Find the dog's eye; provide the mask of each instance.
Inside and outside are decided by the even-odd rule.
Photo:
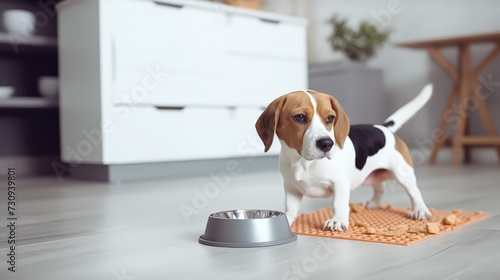
[[[327,123],[332,123],[334,120],[334,116],[331,115],[327,117],[326,122]]]
[[[293,117],[293,118],[296,122],[304,124],[307,123],[307,119],[305,115],[301,114],[299,114],[294,116]]]

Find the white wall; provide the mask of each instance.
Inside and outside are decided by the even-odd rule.
[[[397,133],[411,146],[416,147],[418,143],[430,137],[432,132],[439,124],[446,99],[453,83],[442,70],[432,62],[424,51],[395,48],[392,43],[448,36],[500,31],[499,13],[500,9],[500,1],[490,0],[477,1],[459,0],[443,0],[439,1],[425,0],[414,1],[408,0],[377,0],[365,1],[353,0],[349,1],[333,0],[266,0],[266,10],[305,17],[310,20],[309,33],[309,62],[314,63],[343,59],[342,55],[331,50],[326,38],[333,31],[327,21],[335,13],[347,17],[354,26],[362,19],[374,20],[393,30],[390,41],[368,65],[384,69],[387,93],[388,115],[415,96],[424,84],[432,81],[435,85],[435,93],[429,105]],[[492,74],[493,81],[499,81],[498,85],[487,101],[500,132],[500,110],[496,110],[500,102],[500,58],[482,73],[485,78]],[[472,47],[473,63],[477,63],[493,48],[492,44]],[[483,132],[476,115],[472,119],[472,132]],[[455,64],[456,50],[444,49],[444,55]]]

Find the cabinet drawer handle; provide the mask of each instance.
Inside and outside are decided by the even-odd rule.
[[[169,3],[161,1],[157,1],[155,0],[154,3],[156,4],[170,7],[180,9],[184,7],[184,5],[180,4]]]
[[[263,18],[258,18],[263,22],[273,24],[279,24],[280,22],[279,20],[275,20]]]
[[[174,110],[179,111],[184,109],[186,107],[180,106],[155,106],[156,109],[161,110]]]

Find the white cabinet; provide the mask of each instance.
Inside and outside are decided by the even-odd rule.
[[[252,11],[204,1],[154,0],[79,0],[59,3],[59,42],[61,93],[61,128],[63,161],[75,163],[113,164],[188,160],[263,155],[263,147],[258,141],[254,125],[263,108],[275,98],[288,92],[307,87],[306,48],[306,22],[301,19],[258,11]],[[270,154],[278,153],[279,145],[275,145]]]

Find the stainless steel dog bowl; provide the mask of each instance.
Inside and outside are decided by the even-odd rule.
[[[297,239],[296,234],[291,232],[285,213],[277,211],[265,210],[230,210],[211,214],[208,219],[205,234],[199,237],[199,242],[206,245],[224,247],[255,247],[279,245],[291,242]]]

